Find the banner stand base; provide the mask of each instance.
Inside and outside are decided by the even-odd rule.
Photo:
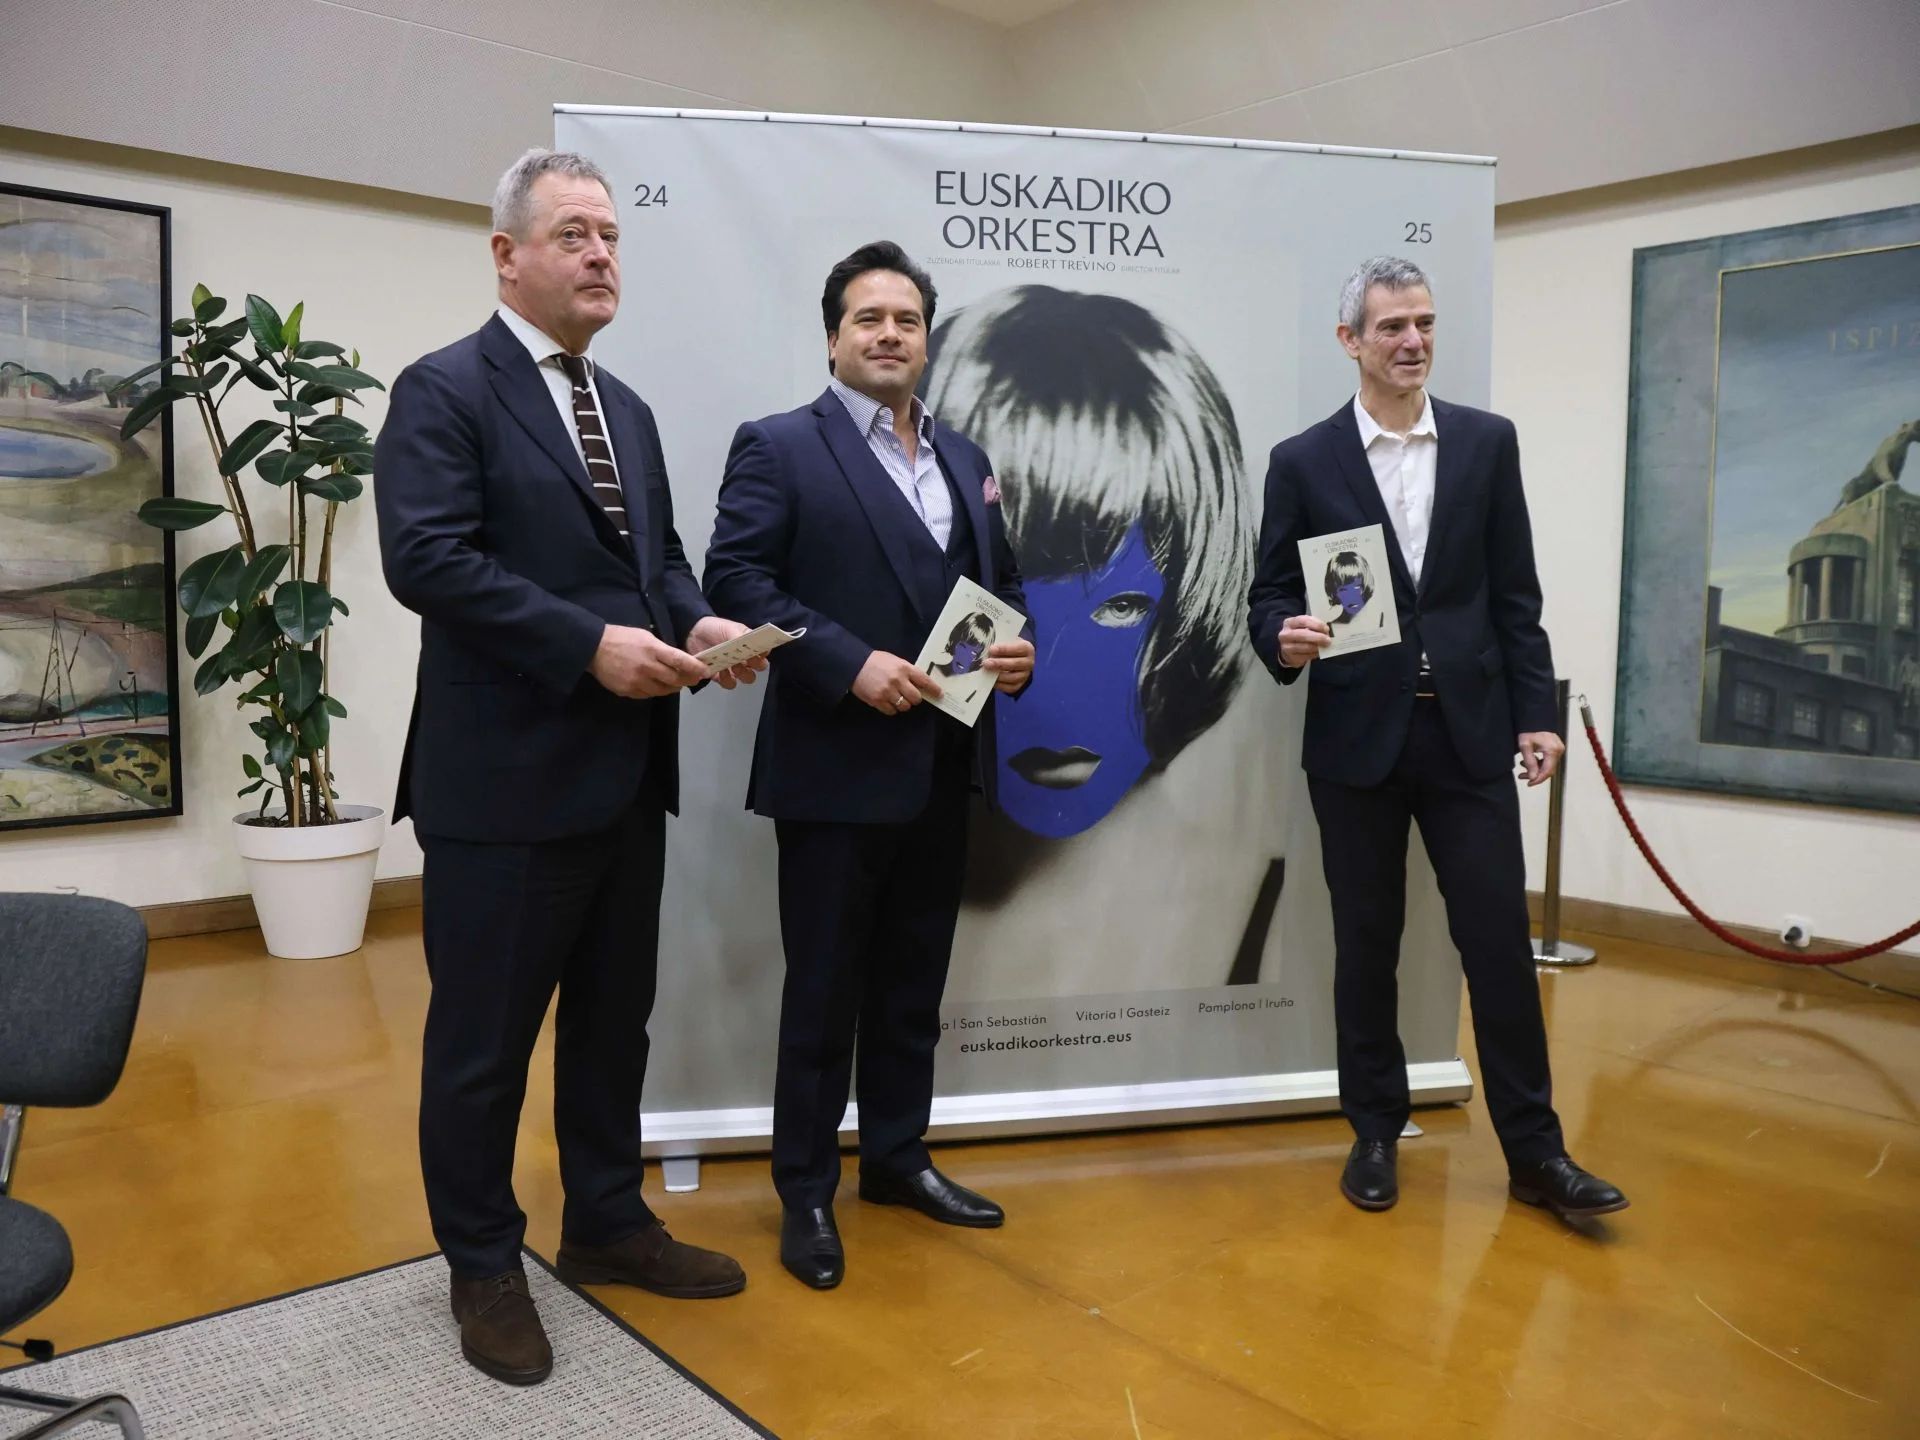
[[[1334,1112],[1338,1109],[1337,1071],[1327,1070],[1260,1076],[941,1097],[934,1100],[928,1139],[935,1142],[1074,1133]],[[668,1190],[698,1189],[698,1156],[765,1153],[771,1137],[771,1105],[720,1109],[643,1112],[643,1154],[662,1160]],[[1409,1086],[1414,1105],[1429,1105],[1470,1099],[1474,1083],[1462,1059],[1408,1065]],[[850,1103],[839,1133],[843,1147],[857,1140],[857,1105]]]

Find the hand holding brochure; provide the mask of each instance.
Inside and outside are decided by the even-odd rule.
[[[1383,527],[1377,524],[1358,529],[1301,540],[1299,544],[1308,611],[1328,623],[1334,642],[1320,651],[1320,660],[1399,643],[1401,638]]]
[[[1018,639],[1027,621],[1022,614],[973,581],[964,577],[958,580],[914,664],[931,676],[942,689],[942,697],[925,702],[969,726],[974,725],[994,688],[998,675],[983,666],[991,645]]]
[[[789,633],[770,623],[746,632],[730,640],[696,653],[693,658],[707,666],[710,675],[716,675],[727,668],[744,663],[805,635],[805,626]]]

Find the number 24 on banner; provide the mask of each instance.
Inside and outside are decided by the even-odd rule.
[[[665,207],[668,202],[667,187],[663,184],[655,188],[647,184],[639,184],[634,187],[637,198],[634,203],[637,207],[650,208],[656,206]]]

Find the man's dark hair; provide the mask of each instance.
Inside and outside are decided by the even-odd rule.
[[[924,322],[930,331],[934,320],[937,292],[929,275],[915,264],[901,246],[891,241],[877,241],[860,247],[835,265],[828,275],[822,297],[822,312],[826,333],[831,334],[837,331],[845,315],[844,293],[848,285],[859,275],[876,270],[890,270],[906,276],[916,286],[921,298]]]

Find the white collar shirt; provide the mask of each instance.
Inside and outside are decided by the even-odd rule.
[[[563,428],[581,462],[583,472],[587,471],[586,457],[573,407],[572,383],[559,362],[559,356],[570,353],[565,347],[509,307],[501,304],[497,311],[500,318],[529,353],[559,413]],[[608,435],[612,434],[597,383],[597,366],[590,347],[584,356],[594,406]],[[615,483],[619,481],[617,460],[615,456]],[[607,447],[609,455],[614,454],[610,438]]]
[[[1405,435],[1387,431],[1376,422],[1356,394],[1353,405],[1360,440],[1413,583],[1418,586],[1421,578],[1435,499],[1438,438],[1431,399],[1423,393],[1422,412]]]

